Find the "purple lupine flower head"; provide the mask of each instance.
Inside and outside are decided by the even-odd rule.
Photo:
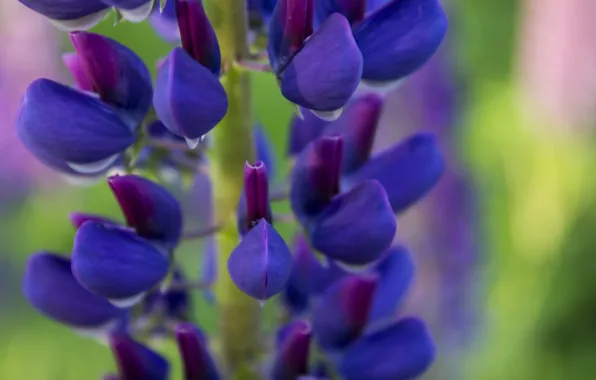
[[[150,290],[161,282],[168,273],[169,261],[165,254],[156,248],[148,241],[138,236],[131,230],[117,226],[88,221],[84,223],[77,231],[74,244],[72,260],[72,270],[75,277],[82,286],[93,293],[106,298],[119,307],[127,307],[136,303]]]
[[[59,322],[78,329],[111,329],[124,315],[126,310],[115,307],[105,299],[90,292],[81,286],[72,274],[70,259],[56,254],[45,252],[40,252],[31,256],[28,260],[26,271],[23,280],[23,293],[30,304],[41,313]]]
[[[314,5],[312,0],[279,0],[276,5],[270,25],[268,50],[270,63],[279,81],[282,93],[287,99],[298,105],[317,112],[321,117],[335,118],[357,88],[362,72],[362,56],[356,44],[348,21],[341,14],[333,14],[313,33],[313,19]]]
[[[169,364],[162,356],[149,348],[135,341],[129,336],[122,334],[114,334],[110,339],[110,345],[117,365],[118,371],[117,379],[122,380],[167,380],[169,373]]]
[[[310,324],[303,320],[296,320],[281,328],[282,331],[279,337],[277,352],[272,368],[271,380],[291,380],[295,379],[301,375],[308,375],[308,363],[312,332]]]
[[[247,163],[245,164],[244,187],[244,196],[246,200],[246,211],[245,226],[239,226],[240,231],[245,233],[239,244],[232,252],[228,261],[228,269],[231,277],[237,287],[253,298],[263,301],[282,291],[290,277],[292,265],[292,257],[289,249],[283,239],[271,224],[271,215],[269,205],[266,168],[262,162],[257,162],[254,166]]]
[[[194,148],[203,136],[207,134],[226,114],[228,105],[226,93],[218,78],[221,66],[221,61],[219,45],[212,27],[206,15],[201,0],[175,0],[177,18],[182,40],[182,48],[178,47],[173,49],[159,70],[155,86],[153,101],[156,113],[167,128],[172,132],[187,139],[190,147]]]
[[[214,362],[208,350],[207,343],[203,333],[196,327],[192,324],[188,323],[181,323],[176,328],[176,335],[178,346],[184,369],[184,380],[217,380],[221,379]]]

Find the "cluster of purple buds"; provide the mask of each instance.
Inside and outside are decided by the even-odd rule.
[[[86,178],[105,177],[110,170],[119,169],[126,175],[110,175],[106,178],[127,223],[123,224],[95,214],[77,213],[70,215],[76,231],[71,257],[43,251],[30,257],[23,283],[24,295],[35,309],[65,326],[108,340],[117,364],[117,373],[105,378],[121,380],[167,380],[170,364],[141,338],[170,335],[176,339],[186,380],[213,380],[227,378],[228,372],[210,351],[208,337],[192,322],[192,289],[199,288],[211,295],[219,256],[227,257],[227,273],[238,289],[261,303],[278,294],[286,317],[260,370],[263,378],[275,380],[403,380],[416,378],[430,368],[436,350],[423,320],[401,315],[399,309],[415,272],[408,250],[394,244],[397,228],[396,217],[426,195],[441,177],[445,163],[433,135],[421,131],[381,152],[373,154],[373,144],[385,99],[377,93],[354,95],[360,84],[392,85],[418,69],[435,53],[445,34],[447,22],[438,0],[249,0],[244,3],[250,20],[247,45],[256,50],[260,35],[269,38],[259,54],[250,55],[248,59],[267,59],[284,97],[297,106],[297,114],[291,122],[287,157],[293,164],[285,183],[289,191],[274,189],[270,182],[276,164],[264,131],[257,125],[251,142],[257,153],[255,161],[237,160],[238,168],[244,167],[243,187],[236,208],[238,244],[231,252],[219,252],[207,243],[204,254],[207,273],[201,281],[190,280],[176,259],[176,250],[184,236],[182,207],[171,191],[143,175],[180,187],[174,176],[187,172],[208,175],[210,166],[203,153],[216,148],[202,142],[229,112],[227,95],[221,80],[233,64],[244,69],[266,64],[256,61],[227,62],[221,58],[220,43],[201,0],[20,0],[23,4],[69,30],[75,52],[64,55],[64,62],[74,78],[74,87],[39,78],[26,90],[17,124],[18,135],[30,152],[45,164],[66,175]],[[155,82],[141,59],[127,47],[106,37],[86,31],[113,9],[124,19],[137,22],[148,17],[163,39],[179,43],[159,65]],[[296,221],[299,228],[291,248],[273,225],[279,219]],[[273,213],[271,202],[289,200],[292,216]],[[211,238],[221,226],[214,225],[193,236]]]

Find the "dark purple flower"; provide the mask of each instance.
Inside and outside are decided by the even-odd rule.
[[[117,109],[92,96],[47,79],[38,79],[28,86],[23,99],[17,123],[17,131],[25,147],[42,162],[52,167],[66,172],[88,174],[102,173],[115,162],[120,154],[135,141],[134,131],[123,120]]]
[[[146,240],[137,236],[134,232],[118,227],[89,221],[83,224],[78,230],[75,237],[72,260],[72,270],[75,277],[85,288],[94,293],[105,297],[118,306],[125,307],[137,302],[150,290],[160,283],[168,273],[169,262],[166,256]]]
[[[138,235],[147,239],[170,251],[177,245],[182,233],[182,211],[180,205],[170,192],[160,185],[142,177],[134,175],[108,177],[108,182],[123,212],[129,226],[134,228]]]
[[[368,321],[370,307],[373,301],[378,280],[377,276],[373,274],[368,275],[349,275],[334,283],[323,295],[314,311],[312,323],[315,339],[322,349],[331,353],[343,350],[360,336],[364,330]]]
[[[432,339],[424,323],[417,318],[405,318],[384,329],[364,335],[346,349],[339,364],[339,371],[345,380],[416,379],[429,368],[434,359],[435,349]]]
[[[217,370],[214,362],[208,350],[204,336],[200,330],[190,323],[181,323],[176,328],[176,336],[178,344],[178,348],[183,362],[184,370],[184,380],[218,380],[221,378]]]
[[[101,0],[18,0],[24,5],[38,13],[43,15],[48,18],[58,27],[63,30],[69,31],[74,30],[86,30],[91,28],[101,21],[110,10],[109,6]]]
[[[308,374],[308,362],[312,333],[310,325],[306,321],[300,320],[296,320],[283,327],[283,336],[278,346],[272,369],[271,380],[293,380],[302,375]]]
[[[118,372],[118,380],[167,380],[169,372],[169,364],[163,357],[154,351],[124,335],[115,335],[110,338],[110,345],[117,364]]]
[[[92,91],[98,94],[103,101],[114,106],[120,111],[124,120],[130,123],[131,128],[136,128],[143,120],[151,107],[152,95],[152,83],[149,71],[141,59],[131,50],[125,46],[113,40],[98,34],[85,32],[74,32],[69,35],[78,59],[78,64],[87,77],[87,81],[78,82],[79,86],[90,84]]]
[[[51,253],[41,252],[33,255],[29,258],[23,280],[23,293],[31,305],[40,312],[52,319],[75,328],[84,329],[103,329],[113,327],[126,311],[115,307],[104,298],[96,295],[83,288],[77,281],[71,271],[71,263],[70,259]]]
[[[161,0],[100,0],[106,4],[115,7],[119,12],[122,16],[125,19],[132,22],[140,22],[146,19],[150,14],[153,8],[156,1],[158,2]]]

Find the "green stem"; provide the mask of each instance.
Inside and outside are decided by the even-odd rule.
[[[222,78],[222,83],[228,96],[228,111],[225,117],[212,133],[212,146],[210,150],[211,176],[214,192],[215,223],[222,226],[216,237],[218,257],[218,274],[215,292],[218,311],[220,345],[222,361],[227,371],[226,379],[254,380],[261,378],[253,369],[259,357],[261,309],[257,302],[240,291],[231,280],[227,268],[227,262],[229,255],[239,242],[235,221],[235,212],[243,186],[243,170],[245,161],[254,161],[255,157],[252,132],[251,102],[250,95],[251,86],[249,74],[239,70],[234,63],[243,59],[247,52],[246,45],[246,17],[245,0],[207,0],[205,3],[208,14],[218,37],[221,49],[223,66],[226,70]]]

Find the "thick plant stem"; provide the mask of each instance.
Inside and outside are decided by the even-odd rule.
[[[246,17],[245,0],[209,0],[204,3],[219,40],[225,72],[221,80],[228,96],[229,109],[225,117],[212,133],[212,145],[210,151],[212,185],[214,190],[214,199],[215,221],[223,227],[216,236],[218,259],[218,274],[215,292],[218,311],[220,345],[223,364],[228,372],[225,378],[240,380],[255,380],[261,377],[254,369],[258,359],[260,343],[260,319],[261,309],[257,302],[240,291],[231,280],[227,268],[228,257],[238,243],[238,234],[235,222],[235,212],[243,186],[243,169],[245,161],[253,162],[255,157],[253,142],[250,91],[250,78],[248,73],[239,70],[233,63],[241,60],[246,52]]]

